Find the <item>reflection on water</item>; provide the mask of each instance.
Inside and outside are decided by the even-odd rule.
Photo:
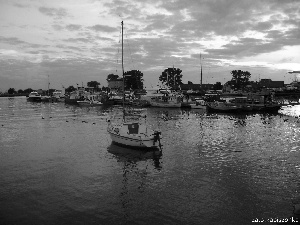
[[[138,150],[125,147],[122,147],[112,143],[107,149],[108,152],[114,155],[118,162],[127,162],[130,164],[134,164],[139,161],[143,161],[151,159],[153,162],[155,169],[159,170],[161,169],[160,160],[162,156],[162,152],[158,149],[150,150]]]
[[[279,113],[271,114],[210,114],[203,110],[146,108],[147,122],[151,128],[162,130],[163,152],[141,151],[120,147],[112,143],[107,131],[106,117],[120,108],[116,107],[80,107],[56,103],[32,103],[23,98],[0,98],[0,178],[1,182],[0,191],[0,224],[228,224],[251,224],[254,218],[280,218],[289,216],[292,211],[290,202],[299,196],[300,184],[300,125],[299,121],[300,109],[296,106],[283,108]]]

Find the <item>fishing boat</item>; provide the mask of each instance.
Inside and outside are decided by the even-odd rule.
[[[27,101],[34,102],[40,102],[42,101],[42,97],[38,92],[34,91],[33,91],[28,95],[27,100]]]
[[[205,100],[200,98],[196,99],[195,98],[195,103],[190,103],[190,107],[193,109],[206,109],[206,107],[207,105]]]
[[[123,116],[121,122],[113,122],[112,119],[108,119],[108,125],[107,130],[110,135],[112,142],[118,145],[124,146],[132,148],[145,149],[157,149],[157,148],[161,149],[161,145],[160,141],[161,137],[161,132],[150,129],[146,126],[146,121],[142,122],[140,116],[139,119],[140,120],[126,121],[125,100],[124,63],[123,65],[123,21],[121,22],[122,30],[122,63],[123,85],[123,103],[122,112]],[[146,119],[146,117],[143,118]]]

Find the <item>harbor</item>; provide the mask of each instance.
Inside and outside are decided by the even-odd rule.
[[[28,102],[24,96],[14,98],[0,98],[1,154],[0,160],[1,176],[1,221],[5,224],[68,224],[76,222],[78,224],[153,224],[221,224],[252,224],[256,221],[283,221],[293,215],[293,205],[297,205],[299,194],[300,166],[299,144],[300,112],[299,105],[284,106],[278,112],[268,113],[259,112],[241,113],[208,113],[206,109],[166,108],[149,107],[144,108],[149,126],[162,132],[162,151],[160,155],[155,151],[142,151],[114,145],[107,131],[107,119],[112,113],[123,110],[118,106],[106,106],[84,107],[57,102],[53,103]]]
[[[0,56],[0,225],[185,225],[245,225],[260,224],[295,225],[300,223],[300,73],[299,15],[300,1],[250,1],[228,0],[218,1],[192,0],[139,1],[135,0],[89,1],[44,1],[0,1],[1,21]]]

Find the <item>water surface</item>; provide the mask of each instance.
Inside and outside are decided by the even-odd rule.
[[[277,114],[208,114],[203,110],[170,109],[152,108],[145,109],[148,125],[163,132],[163,151],[161,156],[153,152],[140,151],[119,147],[112,144],[106,129],[107,125],[106,118],[114,111],[121,110],[116,107],[108,108],[102,106],[89,108],[65,105],[64,103],[28,103],[25,98],[0,98],[0,203],[0,224],[197,224],[253,224],[252,220],[259,219],[286,218],[292,214],[292,199],[299,197],[300,183],[300,145],[299,140],[300,124],[298,118],[300,111],[300,106],[286,107]],[[167,115],[167,120],[162,119],[162,114]]]

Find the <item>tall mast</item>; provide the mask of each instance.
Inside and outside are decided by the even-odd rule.
[[[49,88],[50,84],[49,79],[49,73],[48,76],[48,97],[49,95]]]
[[[123,120],[125,123],[125,84],[124,71],[123,56],[123,21],[121,22],[122,30],[122,69],[123,85]]]
[[[202,87],[202,65],[201,56],[201,52],[200,55],[200,59],[201,71],[201,75],[200,84]]]

